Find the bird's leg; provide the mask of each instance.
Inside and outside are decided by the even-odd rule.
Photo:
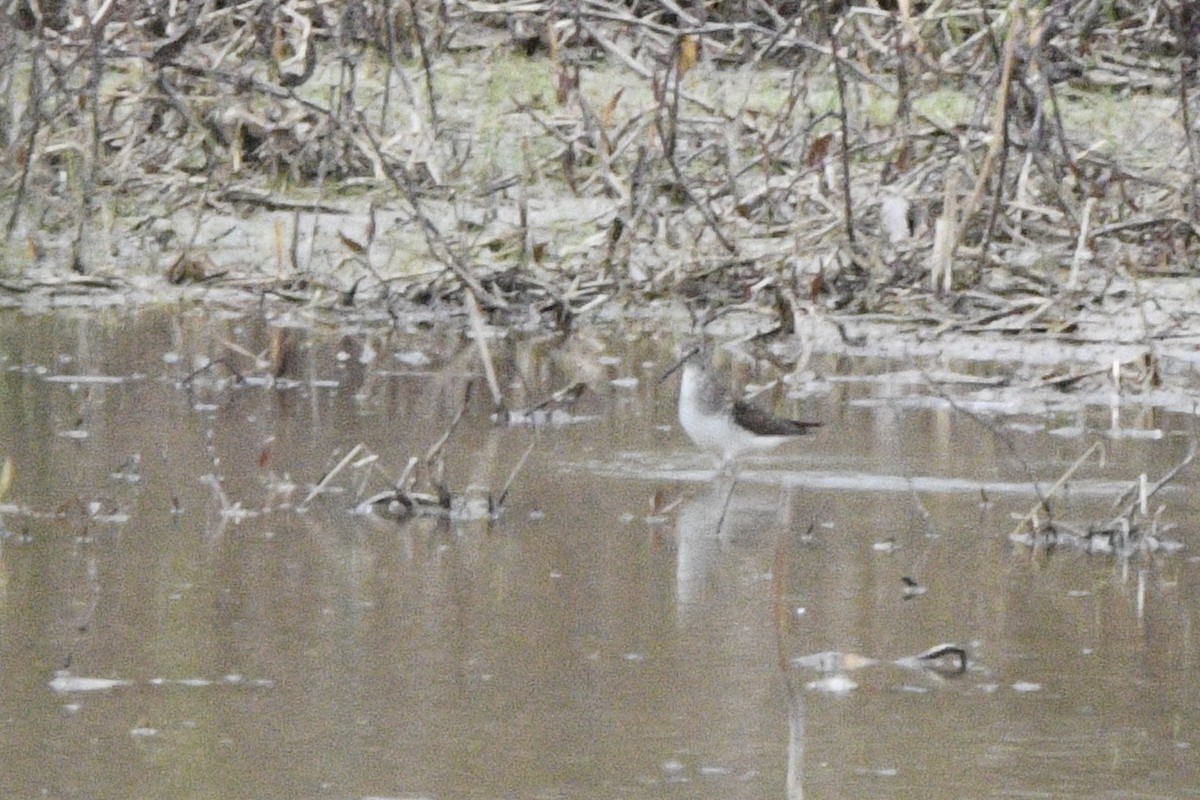
[[[718,540],[722,539],[722,533],[726,518],[737,482],[736,474],[730,482],[724,499],[718,519],[715,533]]]

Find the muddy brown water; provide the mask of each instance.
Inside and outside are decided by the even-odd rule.
[[[574,406],[538,426],[497,424],[472,342],[433,323],[401,333],[380,324],[290,326],[282,381],[267,380],[273,326],[258,318],[175,311],[0,316],[0,458],[12,459],[12,480],[0,506],[0,794],[5,797],[660,798],[1194,797],[1200,795],[1197,536],[1196,476],[1187,471],[1155,500],[1182,551],[1127,558],[1016,545],[1007,534],[1035,501],[1033,480],[1051,483],[1097,439],[1106,449],[1077,473],[1055,510],[1075,522],[1101,521],[1127,479],[1161,474],[1184,455],[1190,420],[1131,401],[1043,414],[967,414],[907,379],[906,364],[825,354],[811,360],[799,405],[776,392],[759,399],[827,422],[819,435],[741,464],[735,481],[694,450],[673,421],[674,383],[655,384],[676,343],[666,334],[498,337],[491,345],[509,406],[523,409],[577,380],[589,386]],[[452,518],[392,520],[354,510],[439,438],[460,409],[470,379],[475,388],[445,448],[445,484],[470,502]],[[937,672],[902,660],[945,642],[970,654],[965,673]],[[503,487],[532,443],[497,518],[470,512]],[[363,446],[304,509],[301,501],[357,444]]]

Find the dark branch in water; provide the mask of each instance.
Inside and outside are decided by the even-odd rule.
[[[180,387],[189,387],[198,376],[211,369],[218,366],[222,366],[230,371],[238,383],[244,382],[244,377],[232,363],[229,358],[224,356],[212,360],[190,373],[181,380]]]
[[[522,470],[536,443],[536,438],[531,441],[504,483],[492,506],[492,512],[497,513],[502,509],[507,499],[512,484]]]

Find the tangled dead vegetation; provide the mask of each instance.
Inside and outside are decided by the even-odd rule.
[[[893,2],[812,3],[555,0],[491,3],[474,0],[213,0],[192,3],[8,0],[0,30],[0,186],[8,265],[2,285],[11,295],[88,280],[119,288],[147,270],[180,284],[221,283],[304,302],[461,307],[467,295],[492,317],[561,326],[606,303],[677,296],[706,307],[751,303],[776,316],[781,331],[813,308],[900,316],[949,326],[1022,332],[1071,330],[1083,310],[1108,304],[1127,309],[1140,278],[1191,275],[1200,209],[1195,99],[1200,13],[1188,2]]]
[[[1160,522],[1166,506],[1151,507],[1150,502],[1162,489],[1170,484],[1194,459],[1198,448],[1194,430],[1186,454],[1152,486],[1144,472],[1113,504],[1113,510],[1119,512],[1110,519],[1085,526],[1074,525],[1056,518],[1052,503],[1053,496],[1068,484],[1077,469],[1101,450],[1101,444],[1095,443],[1086,450],[1046,493],[1038,491],[1038,501],[1009,534],[1010,541],[1029,547],[1048,550],[1058,548],[1078,550],[1089,553],[1110,554],[1125,558],[1138,555],[1177,552],[1183,544],[1164,535],[1171,526]]]

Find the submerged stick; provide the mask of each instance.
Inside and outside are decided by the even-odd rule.
[[[1029,526],[1031,531],[1035,532],[1033,523],[1040,508],[1049,511],[1048,505],[1049,501],[1071,478],[1080,466],[1102,447],[1100,442],[1094,442],[1067,470],[1021,520],[1008,536],[1012,538],[1018,536],[1023,527]]]
[[[428,467],[439,454],[464,416],[469,404],[474,383],[469,381],[464,392],[462,403],[456,415],[439,438],[426,452],[421,462]],[[406,469],[401,481],[397,481],[397,488],[403,487],[403,479],[407,477],[415,463],[417,459],[413,458]]]
[[[528,446],[510,474],[506,480],[496,501],[492,509],[493,513],[502,508],[507,498],[511,486],[517,476],[522,470],[536,443],[536,437]]]
[[[1169,483],[1186,467],[1193,461],[1197,453],[1198,443],[1197,437],[1193,435],[1190,439],[1188,449],[1183,458],[1157,481],[1152,487],[1146,488],[1143,475],[1132,500],[1128,502],[1117,517],[1109,523],[1110,528],[1123,520],[1131,520],[1135,512],[1141,508],[1143,516],[1146,512],[1146,506],[1151,498]],[[1128,491],[1121,496],[1129,496]]]
[[[331,480],[353,460],[364,448],[363,443],[358,443],[342,458],[336,466],[324,475],[297,507],[298,512],[304,510],[312,499],[322,492]]]
[[[219,479],[214,473],[209,473],[201,477],[201,480],[207,483],[212,490],[221,507],[222,515],[229,511],[233,506],[223,488]]]
[[[407,483],[416,467],[421,462],[415,456],[411,456],[408,461],[404,469],[399,477],[395,482],[396,491],[400,492]]]

